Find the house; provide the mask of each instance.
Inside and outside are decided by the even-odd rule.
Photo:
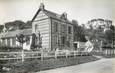
[[[84,50],[86,46],[85,45],[86,42],[83,42],[78,41],[74,42],[74,45],[75,49],[81,51],[82,50],[83,51]]]
[[[22,45],[17,41],[16,36],[16,35],[21,34],[25,34],[23,35],[27,37],[30,38],[29,40],[25,42],[23,48],[29,50],[30,50],[31,38],[32,38],[31,34],[32,36],[32,29],[26,29],[22,30],[10,31],[9,31],[1,33],[0,36],[0,41],[2,46],[16,47],[20,47]]]
[[[16,41],[16,35],[19,34],[24,34],[25,36],[30,38],[30,40],[28,40],[28,41],[24,43],[23,48],[27,49],[31,49],[32,35],[33,33],[36,34],[36,37],[39,37],[38,33],[39,35],[39,32],[42,38],[41,41],[42,39],[42,48],[44,48],[48,51],[55,50],[56,48],[63,49],[73,49],[73,26],[72,22],[68,20],[67,15],[68,14],[64,12],[64,13],[60,15],[56,13],[46,10],[44,5],[42,2],[38,10],[35,15],[31,21],[32,23],[32,27],[28,29],[19,30],[13,31],[8,31],[0,34],[0,36],[1,42],[5,44],[5,45],[14,46],[20,46],[20,43]],[[36,39],[36,43],[40,40]]]

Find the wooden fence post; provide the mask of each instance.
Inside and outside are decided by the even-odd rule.
[[[76,56],[76,51],[74,51],[74,59]]]
[[[114,54],[114,49],[113,51],[113,56]]]
[[[22,49],[22,54],[21,52],[22,58],[22,62],[24,62],[24,51]]]
[[[80,56],[82,56],[82,52],[80,50]]]
[[[41,55],[41,61],[43,61],[44,54],[42,50]]]
[[[66,53],[66,58],[68,58],[68,55]]]
[[[57,59],[57,51],[55,51],[55,59]]]
[[[68,58],[68,52],[66,50],[65,55],[66,53],[66,58]]]

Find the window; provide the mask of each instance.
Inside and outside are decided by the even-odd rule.
[[[10,46],[11,46],[10,43],[10,38],[8,38],[7,41],[7,45]]]
[[[35,31],[37,31],[38,26],[39,25],[35,24]]]
[[[71,28],[69,25],[68,29],[68,33],[71,34],[72,33]]]
[[[61,37],[62,43],[63,47],[65,43],[65,37]]]
[[[27,40],[26,45],[29,45],[30,43],[30,37],[28,35],[26,38]]]
[[[58,44],[58,36],[54,36],[55,45],[56,44]]]
[[[74,46],[74,48],[77,48],[77,45],[79,44],[75,43]]]
[[[66,25],[62,24],[61,31],[62,29],[62,33],[65,33],[66,31]]]
[[[56,44],[58,44],[58,36],[56,36]]]
[[[16,46],[16,38],[12,38],[12,45],[15,46]]]
[[[58,23],[56,22],[54,22],[54,31],[57,32],[58,32]]]
[[[70,46],[70,41],[66,41],[66,44],[69,48]]]
[[[2,44],[5,45],[5,39],[2,39]]]

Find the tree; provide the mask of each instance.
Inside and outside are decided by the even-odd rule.
[[[94,45],[94,48],[100,48],[101,50],[102,44],[107,44],[103,46],[105,47],[106,46],[113,48],[112,47],[114,39],[114,34],[115,28],[112,24],[112,21],[111,20],[99,19],[93,19],[89,21],[88,20],[88,25],[90,28],[85,30],[85,34],[89,35],[88,36],[88,39],[90,39]]]
[[[72,20],[72,24],[74,24],[74,26],[78,26],[78,22],[76,20]]]
[[[87,22],[87,24],[90,28],[91,29],[97,29],[101,27],[101,25],[103,29],[103,27],[106,28],[107,28],[112,25],[112,21],[110,20],[99,18],[97,19],[93,19]]]
[[[27,38],[27,37],[22,34],[18,34],[20,35],[16,35],[17,40],[20,44],[21,43],[22,48],[23,48],[23,44],[30,39]]]
[[[72,23],[73,23],[74,35],[74,40],[77,41],[86,42],[84,30],[85,30],[85,27],[83,26],[79,26],[77,21],[73,20]]]
[[[12,23],[16,26],[16,29],[23,29],[23,26],[26,24],[24,22],[20,20],[17,20]]]
[[[84,34],[85,29],[81,26],[78,26],[77,31],[76,29],[77,33],[76,31],[77,41],[86,42],[85,33]]]
[[[72,20],[73,27],[74,39],[76,42],[77,40],[76,35],[77,35],[76,31],[77,33],[78,22],[76,20]]]
[[[27,21],[24,27],[25,28],[31,28],[32,26],[32,22],[31,21]]]
[[[115,31],[115,26],[113,25],[111,25],[110,28],[111,30]]]
[[[19,29],[23,29],[23,26],[26,24],[24,22],[20,20],[15,20],[17,21],[9,22],[5,23],[5,26],[8,31],[11,31]]]
[[[3,31],[4,25],[0,25],[0,33]]]
[[[107,42],[112,43],[113,40],[114,32],[113,30],[109,30],[105,31],[105,38]]]
[[[13,22],[8,22],[6,23],[5,24],[5,28],[8,30],[13,30],[14,29],[13,25],[14,26]]]

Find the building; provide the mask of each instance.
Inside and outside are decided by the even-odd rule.
[[[4,32],[0,34],[1,42],[6,45],[11,46],[20,46],[20,44],[17,40],[16,42],[16,35],[19,34],[23,34],[31,40],[26,41],[24,44],[23,48],[27,49],[31,49],[30,45],[32,44],[32,34],[35,33],[38,38],[40,36],[37,34],[41,33],[40,34],[42,38],[41,41],[42,39],[42,48],[44,48],[48,51],[55,50],[56,48],[63,49],[73,49],[73,26],[72,22],[70,22],[67,18],[67,13],[64,12],[64,13],[60,15],[50,11],[46,10],[44,5],[42,2],[38,10],[35,15],[31,21],[32,23],[32,27],[28,29],[19,30],[13,31],[9,31],[5,32],[6,29],[4,29]],[[39,40],[37,38],[36,40],[36,45]]]
[[[29,50],[30,49],[30,45],[32,40],[31,38],[32,38],[31,34],[32,36],[32,29],[16,30],[14,31],[6,31],[6,29],[2,29],[5,30],[0,34],[0,38],[1,46],[5,46],[14,47],[21,47],[21,44],[17,41],[16,36],[16,35],[20,34],[24,34],[25,36],[29,38],[30,39],[23,44],[24,46],[23,47],[24,49],[28,49]]]

